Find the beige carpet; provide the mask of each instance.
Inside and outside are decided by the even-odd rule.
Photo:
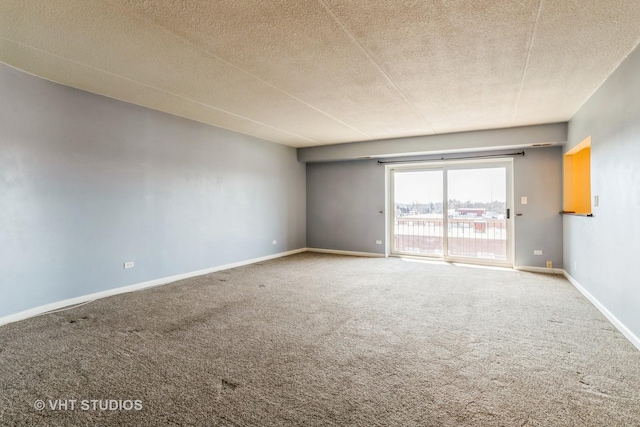
[[[371,259],[306,253],[178,282],[170,285],[104,299],[74,309],[0,327],[0,426],[71,425],[379,426],[640,426],[640,353],[601,314],[564,279],[556,276],[404,261],[400,259]],[[39,399],[48,407],[39,411],[33,407]],[[49,408],[67,399],[67,408]],[[142,409],[125,409],[136,402]],[[117,410],[99,410],[113,404]]]

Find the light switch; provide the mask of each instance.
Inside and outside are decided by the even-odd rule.
[[[599,205],[599,197],[600,196],[596,195],[594,197],[594,207],[598,207]]]
[[[528,199],[527,196],[522,196],[521,199],[521,203],[522,205],[526,205],[528,203]]]

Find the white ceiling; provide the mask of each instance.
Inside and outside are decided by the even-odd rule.
[[[415,1],[403,0],[186,0],[0,0],[0,61],[55,82],[291,146],[297,147],[567,121],[640,41],[640,0],[465,0]]]

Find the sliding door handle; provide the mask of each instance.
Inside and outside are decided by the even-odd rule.
[[[509,219],[510,219],[511,215],[511,209],[508,208],[506,211],[506,218]],[[521,213],[517,213],[514,215],[518,217],[524,215]]]

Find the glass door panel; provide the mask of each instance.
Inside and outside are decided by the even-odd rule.
[[[444,253],[444,223],[443,170],[431,169],[433,170],[418,170],[394,171],[393,178],[394,219],[393,232],[393,252],[399,253],[416,254],[442,257]]]
[[[506,167],[486,167],[478,168],[451,169],[447,171],[448,228],[447,257],[481,259],[501,261],[507,261],[507,172]]]

